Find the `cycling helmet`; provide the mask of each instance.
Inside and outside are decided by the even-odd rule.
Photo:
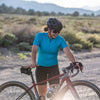
[[[60,32],[62,28],[62,24],[58,19],[54,18],[49,18],[47,22],[47,24],[48,28],[56,30],[58,32]]]

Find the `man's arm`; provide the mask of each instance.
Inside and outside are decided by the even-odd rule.
[[[38,65],[36,61],[36,55],[38,51],[38,46],[34,45],[32,47],[32,54],[31,55],[32,63],[31,67],[39,66]]]
[[[68,57],[69,59],[72,63],[75,62],[75,59],[69,48],[70,47],[65,47],[63,50]]]

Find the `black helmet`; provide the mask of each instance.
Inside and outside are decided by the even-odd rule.
[[[58,19],[54,18],[49,18],[47,22],[47,24],[48,28],[56,30],[58,32],[60,32],[62,28],[62,24]]]

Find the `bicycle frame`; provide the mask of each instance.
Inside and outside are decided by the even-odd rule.
[[[98,100],[100,99],[100,89],[94,84],[90,82],[83,80],[79,80],[72,82],[71,83],[70,77],[74,77],[75,76],[79,73],[79,69],[75,68],[76,67],[69,65],[71,66],[65,67],[62,68],[63,74],[58,75],[46,80],[36,83],[34,80],[30,66],[29,68],[26,66],[21,68],[20,72],[31,76],[32,80],[32,85],[29,87],[23,83],[16,81],[10,81],[5,83],[0,86],[0,93],[1,93],[0,97],[2,98],[2,97],[10,99],[12,98],[12,94],[15,99],[13,100],[20,100],[25,99],[25,100],[30,98],[32,100],[41,100],[41,99],[45,100],[47,96],[47,98],[51,99],[49,100],[67,100],[65,99],[74,100],[72,99],[76,100],[80,100],[87,99],[85,100],[89,99],[88,100],[92,99],[93,96],[94,99],[93,100],[97,99]],[[39,94],[38,90],[37,85],[41,85],[39,84],[52,80],[56,80],[54,79],[59,78],[60,80],[59,84],[55,86],[57,86],[57,87],[53,89],[50,87],[49,91],[48,89],[47,95],[41,96]],[[32,95],[32,89],[31,91],[32,87],[34,89],[34,93]],[[75,69],[77,70],[73,72],[73,69]],[[13,85],[15,87],[19,87],[17,88],[13,88]],[[15,90],[13,91],[12,89],[13,89]],[[68,93],[67,94],[67,95],[64,94]],[[72,76],[71,74],[72,72]],[[10,86],[11,88],[9,88]],[[79,96],[80,94],[80,98]],[[65,84],[66,83],[68,84]],[[20,91],[17,91],[18,90]],[[17,95],[14,95],[15,94]]]
[[[63,83],[66,81],[68,87],[71,91],[72,95],[74,96],[76,100],[79,100],[79,96],[77,92],[73,86],[72,87],[72,83],[69,76],[68,75],[69,72],[64,72],[64,73],[53,77],[43,81],[36,83],[35,83],[32,73],[31,76],[33,85],[27,90],[29,90],[33,88],[34,88],[35,93],[37,97],[40,97],[37,89],[36,86],[46,82],[52,80],[59,78],[61,78],[60,82],[57,87],[56,90],[56,96],[59,92],[59,90]]]

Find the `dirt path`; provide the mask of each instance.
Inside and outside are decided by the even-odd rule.
[[[24,75],[25,74],[20,74],[20,67],[24,65],[30,65],[31,63],[31,59],[30,57],[26,57],[28,58],[24,60],[20,60],[20,58],[16,55],[11,53],[10,52],[8,56],[6,55],[4,60],[0,59],[0,84],[1,84],[7,81],[19,81],[23,82],[28,85],[32,84],[31,83],[31,81],[30,76]],[[100,52],[99,50],[95,52],[76,53],[74,53],[75,57],[76,57],[77,61],[79,61],[83,62],[84,66],[84,70],[83,73],[81,73],[74,78],[71,79],[73,80],[77,80],[75,79],[82,80],[88,80],[94,83],[98,86],[100,87]],[[59,52],[59,57],[58,55],[59,63],[60,71],[62,74],[61,69],[62,67],[66,67],[70,63],[68,59],[64,53],[63,52]],[[36,69],[33,69],[33,74],[35,70]]]

